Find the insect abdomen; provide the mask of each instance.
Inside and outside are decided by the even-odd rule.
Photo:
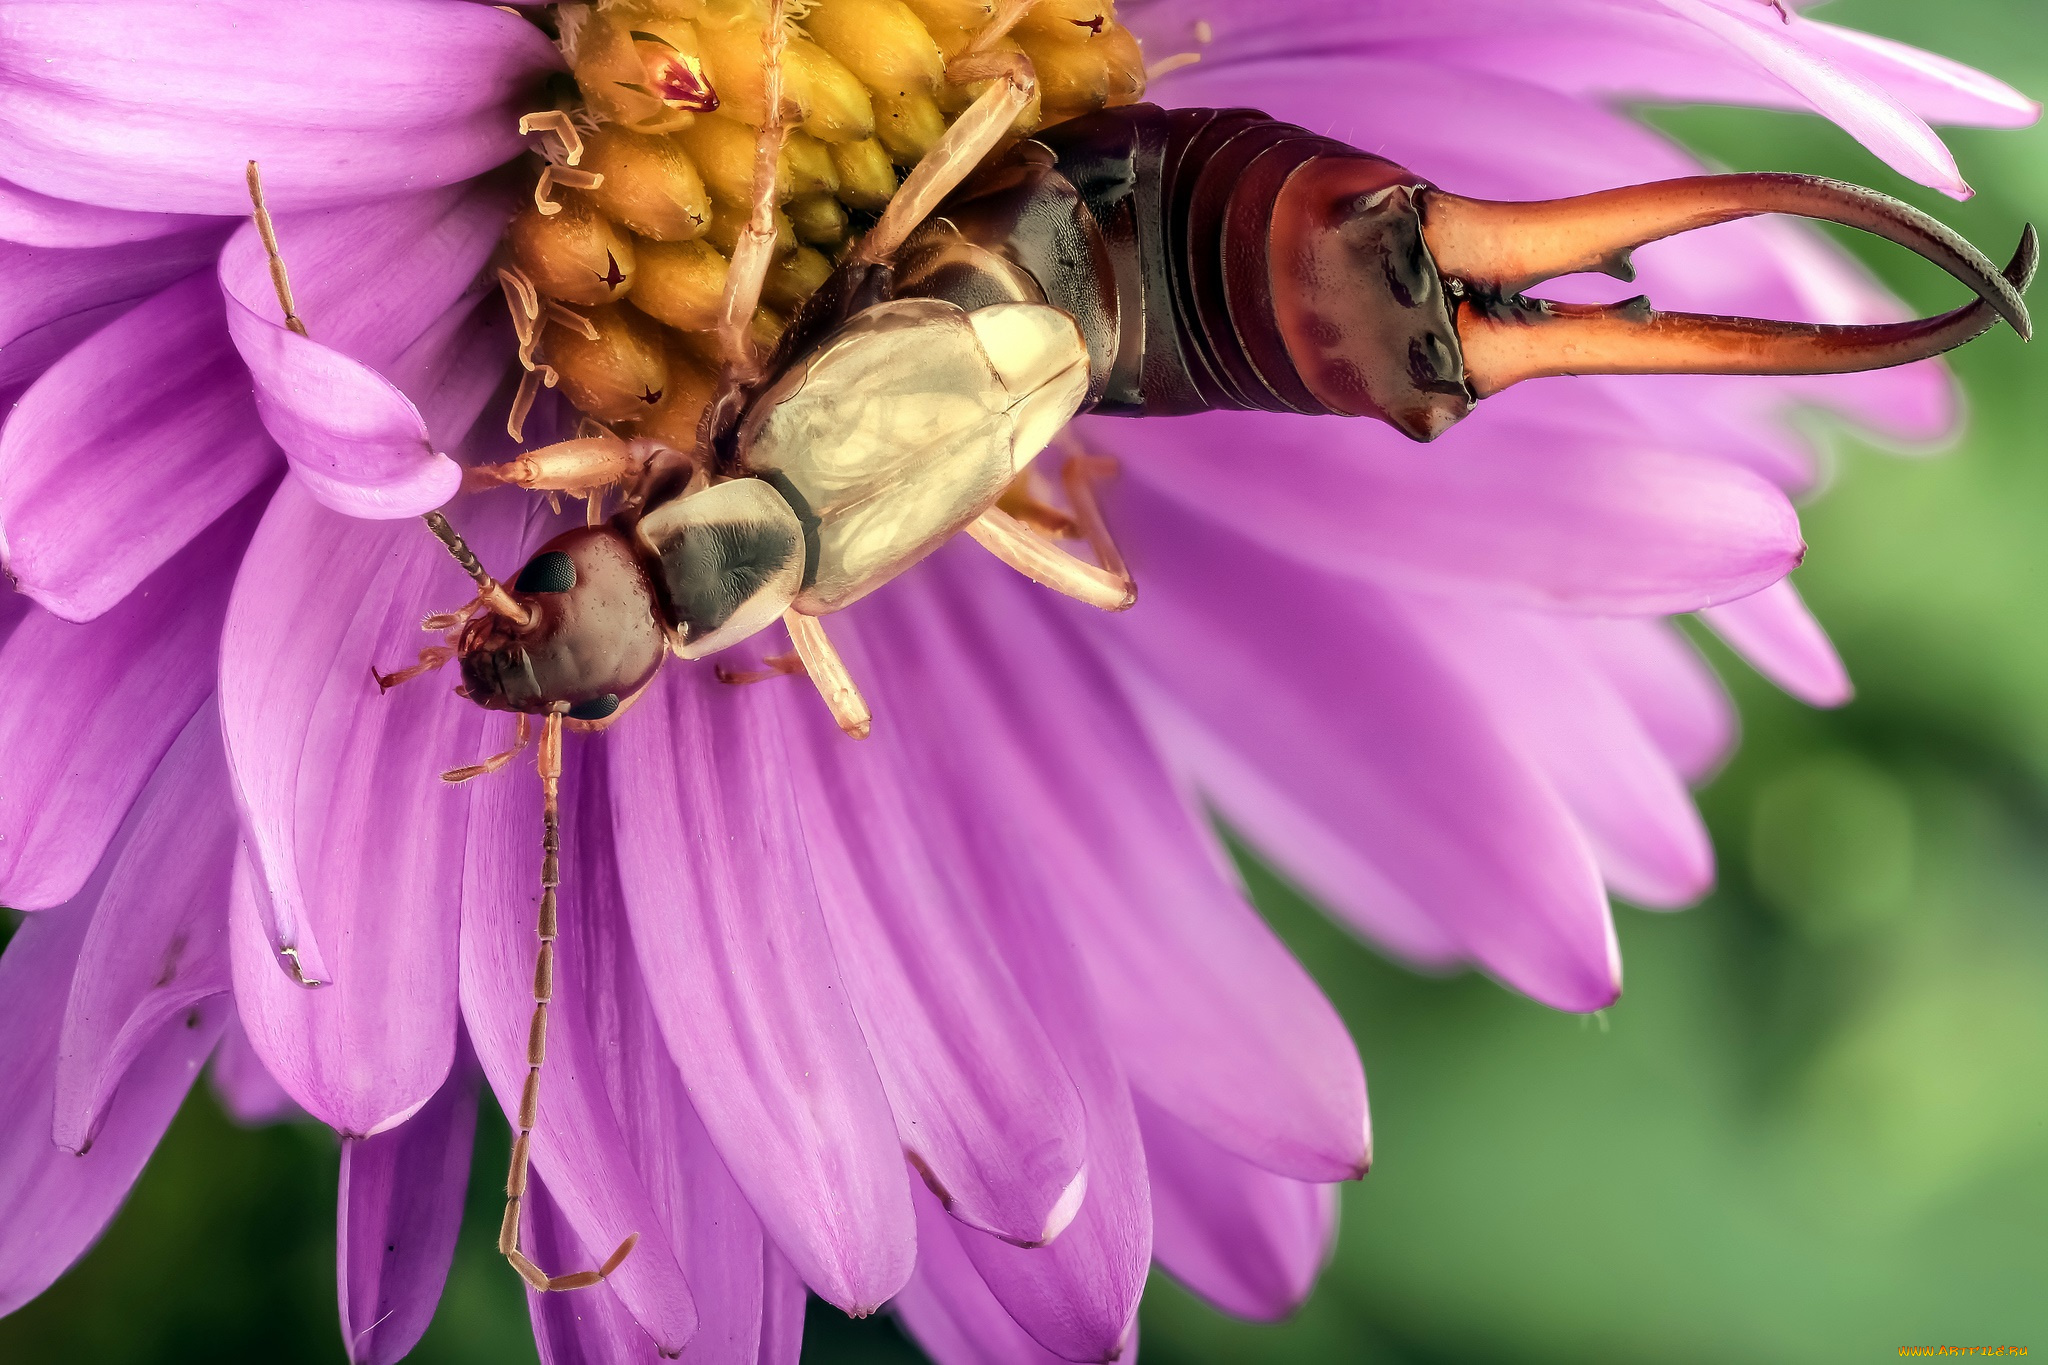
[[[1268,228],[1274,196],[1289,174],[1316,155],[1351,154],[1348,148],[1250,110],[1170,110],[1146,104],[1079,119],[1045,131],[1040,140],[1054,152],[1060,174],[1073,185],[1103,233],[1112,262],[1120,315],[1117,362],[1096,410],[1117,415],[1170,415],[1225,408],[1321,413],[1329,411],[1301,384],[1274,321],[1266,276]],[[1127,325],[1133,311],[1143,322],[1139,329]]]
[[[1181,109],[1136,104],[1087,116],[1046,129],[973,177],[907,249],[896,279],[898,292],[937,295],[970,306],[1033,288],[1080,323],[1091,353],[1090,410],[1111,415],[1176,415],[1219,409],[1382,416],[1405,428],[1427,422],[1427,408],[1467,404],[1448,314],[1423,250],[1414,198],[1425,182],[1389,162],[1251,110]]]

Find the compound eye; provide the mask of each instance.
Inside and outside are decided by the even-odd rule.
[[[575,564],[568,554],[558,551],[550,551],[536,556],[522,569],[513,586],[515,591],[521,593],[564,593],[574,588],[577,580]]]
[[[566,713],[569,719],[581,721],[594,721],[608,718],[619,710],[622,702],[617,695],[608,693],[601,696],[584,700],[571,706]]]

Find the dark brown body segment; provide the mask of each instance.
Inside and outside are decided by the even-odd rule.
[[[534,620],[522,628],[493,613],[472,620],[461,643],[460,657],[465,686],[472,700],[491,709],[540,713],[553,704],[593,701],[608,695],[623,699],[638,691],[653,675],[666,656],[667,638],[663,622],[655,615],[657,599],[654,582],[629,537],[610,525],[573,529],[545,544],[534,559],[553,553],[565,554],[574,568],[573,591],[518,591],[519,601],[534,613]]]
[[[1379,417],[1421,440],[1435,436],[1471,407],[1447,301],[1422,239],[1417,197],[1425,182],[1391,163],[1252,110],[1167,109],[1134,104],[1061,123],[1014,147],[978,171],[909,239],[893,265],[852,262],[816,292],[789,327],[761,386],[727,394],[712,420],[713,448],[725,460],[739,412],[780,370],[865,306],[900,295],[942,298],[970,309],[1002,301],[1044,301],[1071,315],[1080,327],[1092,358],[1087,412],[1120,416],[1182,415],[1224,409]]]
[[[1559,201],[1496,205],[1447,195],[1398,165],[1251,110],[1177,109],[1133,104],[1057,124],[984,165],[907,240],[894,263],[849,262],[812,296],[789,327],[760,385],[721,394],[708,430],[722,471],[744,406],[789,364],[866,306],[897,296],[940,297],[970,309],[1005,301],[1045,301],[1080,325],[1092,362],[1086,412],[1120,416],[1178,415],[1225,409],[1378,417],[1416,440],[1431,440],[1468,413],[1478,398],[1525,378],[1562,373],[1819,373],[1896,364],[1951,348],[2005,316],[2026,335],[2023,291],[2036,253],[2030,229],[2004,276],[1958,236],[1912,208],[1859,188],[1788,176],[1697,177]],[[1970,285],[1984,303],[1924,322],[1848,328],[1649,313],[1639,302],[1588,311],[1526,299],[1517,291],[1553,274],[1595,268],[1626,276],[1628,247],[1698,225],[1763,212],[1796,212],[1859,226],[1910,246]],[[680,469],[647,498],[670,495],[688,474]]]
[[[1250,110],[1169,110],[1139,104],[1058,124],[980,171],[907,244],[892,281],[894,293],[943,297],[967,307],[1009,298],[1041,298],[1076,318],[1092,353],[1090,410],[1107,415],[1152,416],[1230,409],[1380,417],[1419,437],[1433,436],[1470,408],[1450,316],[1422,242],[1414,195],[1423,182],[1390,163]]]

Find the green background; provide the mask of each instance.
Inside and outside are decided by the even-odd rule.
[[[1826,714],[1791,703],[1715,648],[1744,716],[1741,753],[1701,797],[1721,858],[1721,887],[1705,905],[1678,916],[1619,911],[1628,996],[1597,1020],[1552,1013],[1478,979],[1424,980],[1387,965],[1253,868],[1258,899],[1351,1022],[1371,1080],[1378,1168],[1345,1193],[1341,1243],[1315,1297],[1290,1324],[1262,1328],[1222,1319],[1158,1276],[1143,1308],[1143,1354],[1151,1362],[1850,1362],[1894,1358],[1905,1344],[2048,1346],[2048,633],[2048,345],[2027,349],[2003,328],[1956,357],[1973,413],[1966,439],[1939,459],[1900,458],[1836,433],[1833,486],[1803,514],[1811,551],[1797,582],[1840,645],[1860,689],[1854,705]],[[29,1362],[338,1361],[332,1246],[335,1145],[317,1126],[237,1130],[200,1089],[185,1109],[109,1235],[68,1278],[0,1327],[0,1360]],[[2002,258],[2023,219],[2048,222],[2048,129],[1949,135],[1977,198],[1959,206],[1906,182],[1817,118],[1686,109],[1655,120],[1727,166],[1829,173],[1894,192],[1935,212]],[[465,1239],[437,1320],[414,1360],[442,1365],[533,1360],[520,1293],[490,1249],[505,1136],[482,1135]],[[2037,93],[2048,92],[2048,8],[2038,0],[1841,0],[1824,17],[1933,48]],[[813,1305],[807,1361],[916,1360],[887,1321],[853,1324]],[[1953,306],[1954,285],[1867,237],[1848,243],[1923,311]]]

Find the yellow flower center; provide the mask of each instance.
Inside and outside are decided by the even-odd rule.
[[[556,6],[548,15],[576,82],[553,109],[530,116],[522,127],[543,135],[547,158],[533,196],[507,232],[504,282],[520,332],[522,360],[534,374],[513,414],[515,434],[540,382],[555,383],[581,412],[624,436],[645,436],[688,450],[716,381],[716,327],[730,259],[752,208],[756,135],[767,118],[766,0],[602,0]],[[1039,95],[1014,124],[1016,135],[1142,96],[1146,75],[1138,44],[1104,0],[785,0],[781,77],[786,135],[775,181],[775,249],[752,332],[764,350],[892,197],[901,175],[925,155],[988,82],[948,79],[948,64],[971,54],[1025,54],[1036,72]]]

